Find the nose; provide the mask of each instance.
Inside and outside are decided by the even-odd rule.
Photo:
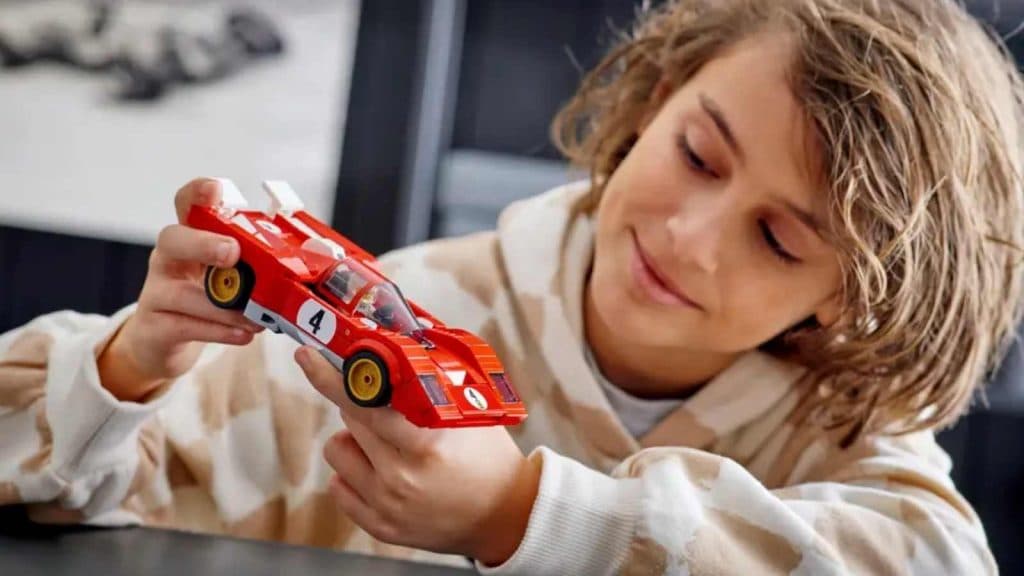
[[[688,202],[683,202],[667,222],[667,227],[670,238],[670,244],[676,257],[681,261],[694,264],[702,271],[711,274],[717,270],[722,250],[723,234],[726,228],[726,217],[728,213],[728,204],[724,194],[715,197],[691,198]]]

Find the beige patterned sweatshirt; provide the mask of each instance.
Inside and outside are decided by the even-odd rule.
[[[503,566],[479,569],[490,574],[558,575],[641,574],[996,574],[979,519],[950,482],[950,461],[929,433],[863,439],[841,450],[837,436],[800,423],[807,397],[796,381],[803,370],[757,351],[739,359],[638,440],[630,435],[613,411],[586,359],[582,333],[582,289],[592,254],[592,216],[581,208],[587,185],[577,183],[513,205],[503,212],[497,231],[418,245],[384,256],[382,266],[408,296],[448,323],[475,331],[494,346],[529,408],[529,419],[511,432],[523,450],[542,462],[541,485],[522,545]],[[375,542],[335,509],[325,492],[331,470],[321,458],[322,442],[343,425],[335,407],[317,395],[291,358],[296,345],[286,336],[263,334],[245,347],[209,346],[194,369],[146,404],[119,403],[99,384],[95,356],[130,313],[130,307],[111,318],[65,312],[47,315],[0,337],[0,503],[27,502],[38,521],[104,524],[136,523],[458,563],[463,559],[407,550]]]

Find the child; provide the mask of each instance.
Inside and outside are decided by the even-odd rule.
[[[0,503],[30,502],[39,521],[139,523],[423,558],[431,551],[473,557],[481,571],[494,574],[859,573],[973,574],[997,572],[978,519],[948,478],[950,463],[930,431],[957,418],[1002,351],[1020,315],[1021,83],[1010,61],[958,5],[946,0],[678,0],[642,13],[634,32],[599,65],[555,121],[554,138],[571,159],[591,169],[592,178],[508,207],[494,232],[410,247],[383,257],[383,268],[410,296],[447,322],[478,332],[494,346],[531,412],[525,424],[514,429],[420,430],[389,409],[358,409],[343,394],[339,376],[321,357],[207,304],[199,280],[205,264],[230,265],[239,257],[236,244],[177,224],[161,232],[139,302],[109,319],[66,312],[48,315],[0,338]],[[176,196],[180,222],[191,204],[217,202],[217,184],[198,179]]]

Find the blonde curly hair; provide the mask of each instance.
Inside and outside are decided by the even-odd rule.
[[[872,432],[900,433],[950,424],[968,407],[975,391],[1000,360],[1012,338],[1022,310],[1020,259],[1024,239],[1021,130],[1024,113],[1021,78],[1001,41],[950,0],[670,0],[656,8],[641,9],[635,28],[585,77],[577,93],[556,117],[551,130],[555,143],[570,160],[590,170],[596,198],[637,139],[637,129],[659,86],[679,87],[724,49],[756,33],[784,33],[796,42],[790,82],[820,145],[830,213],[828,232],[842,259],[844,321],[830,327],[801,324],[765,345],[808,366],[808,380],[817,386],[810,413],[827,428],[848,427],[847,441]]]

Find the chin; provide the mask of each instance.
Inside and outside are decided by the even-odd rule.
[[[616,334],[626,341],[650,346],[669,347],[687,346],[689,342],[688,334],[695,333],[686,324],[686,320],[666,316],[665,311],[644,305],[637,301],[624,282],[606,282],[594,287],[593,301],[596,313],[602,323],[614,329]]]

